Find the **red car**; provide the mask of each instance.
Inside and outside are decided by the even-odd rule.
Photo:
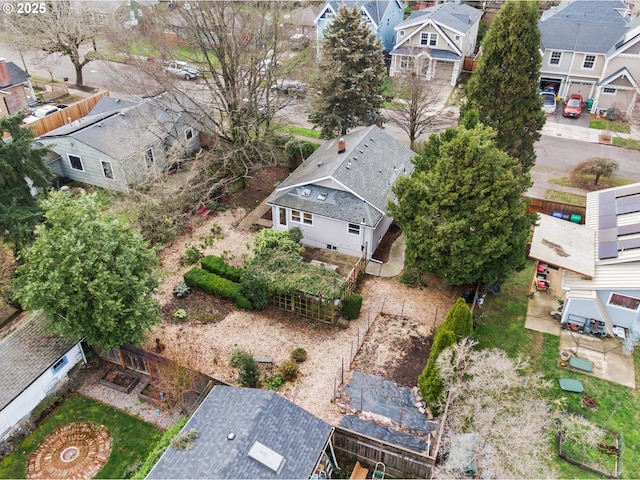
[[[583,99],[580,94],[571,94],[567,100],[566,100],[563,112],[563,116],[568,117],[572,117],[579,118],[582,110]]]

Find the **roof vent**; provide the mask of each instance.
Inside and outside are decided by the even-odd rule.
[[[343,137],[338,141],[338,153],[342,153],[345,152],[346,148],[346,143]]]
[[[311,189],[309,188],[304,188],[302,192],[302,196],[305,197],[309,197],[311,192]]]
[[[371,137],[368,139],[373,142],[375,140]]]
[[[318,167],[321,167],[323,164],[322,160],[321,162],[320,160],[317,164]]]
[[[232,432],[227,435],[227,440],[229,440],[230,441],[235,439],[236,435],[236,434]]]
[[[102,127],[103,126],[102,123],[97,123],[98,128],[99,127]]]
[[[125,112],[119,112],[120,116],[125,116]]]
[[[357,161],[359,159],[355,156],[354,155],[353,160]]]
[[[365,153],[364,152],[364,151],[360,149],[359,152],[361,154]]]
[[[365,143],[364,145],[365,147],[369,147],[369,145]]]

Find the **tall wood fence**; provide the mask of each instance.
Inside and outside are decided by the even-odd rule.
[[[541,199],[535,198],[525,197],[529,202],[527,209],[528,213],[535,212],[545,214],[551,216],[555,213],[570,217],[572,215],[579,215],[581,218],[580,224],[585,224],[586,207]]]
[[[429,478],[436,459],[428,455],[423,454],[381,441],[377,439],[340,427],[335,427],[334,436],[334,449],[348,457],[354,458],[372,469],[375,467],[376,462],[384,463],[387,475],[397,478]]]
[[[463,62],[463,66],[462,71],[464,72],[468,72],[472,73],[475,71],[476,67],[477,61],[476,57],[466,56],[465,55]]]

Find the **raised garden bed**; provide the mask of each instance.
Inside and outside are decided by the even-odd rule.
[[[165,403],[167,398],[166,395],[161,395],[161,390],[156,386],[150,383],[146,383],[142,389],[138,394],[138,398],[142,401],[151,405],[157,408],[159,408]]]
[[[129,394],[137,384],[139,380],[137,377],[125,371],[109,370],[99,381],[100,384],[107,386],[123,393]]]

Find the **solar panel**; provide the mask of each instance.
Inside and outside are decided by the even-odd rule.
[[[616,210],[618,215],[620,215],[637,212],[640,211],[640,203],[632,203],[634,204],[624,205],[618,205]]]
[[[622,205],[639,204],[640,204],[640,196],[634,195],[630,196],[628,196],[619,198],[615,201],[618,206]]]
[[[598,235],[598,239],[600,243],[617,241],[618,233],[618,229],[614,228],[608,228],[599,230]]]
[[[613,228],[617,226],[617,222],[615,214],[614,215],[610,215],[602,216],[599,217],[599,228],[600,230],[609,228]]]
[[[619,250],[623,250],[640,248],[640,237],[636,237],[638,238],[633,238],[621,240],[617,243],[619,243]]]
[[[622,197],[630,195],[635,195],[640,194],[640,183],[635,183],[637,184],[634,184],[623,187],[616,189],[615,193],[616,197]]]
[[[627,225],[619,226],[617,230],[618,235],[621,236],[633,234],[638,233],[640,233],[640,224],[635,224],[631,225]]]
[[[604,243],[599,243],[598,248],[598,259],[617,258],[618,254],[617,242],[602,242]]]

